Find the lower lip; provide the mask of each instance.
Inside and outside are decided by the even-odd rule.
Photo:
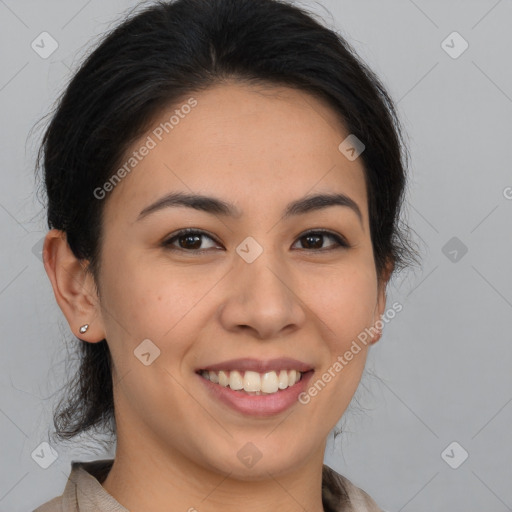
[[[296,403],[300,394],[305,390],[314,371],[310,371],[303,374],[300,381],[289,387],[271,394],[263,395],[250,395],[243,391],[237,391],[214,383],[197,374],[199,379],[201,380],[210,394],[233,409],[244,414],[254,416],[270,416],[278,414],[286,410]]]

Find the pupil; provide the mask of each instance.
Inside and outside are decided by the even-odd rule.
[[[316,248],[321,247],[322,243],[321,242],[321,236],[319,236],[309,235],[305,237],[308,242],[307,244],[309,245],[309,241],[312,240],[320,241],[320,244],[312,244],[315,245]]]
[[[180,244],[185,248],[191,248],[195,249],[198,247],[195,247],[198,245],[200,246],[200,237],[196,235],[186,235],[182,237],[181,236],[181,240],[186,240],[184,244]],[[191,247],[187,242],[192,240],[195,239],[196,241],[196,245],[195,243],[196,246]],[[197,241],[199,241],[199,245],[198,243],[197,245]]]

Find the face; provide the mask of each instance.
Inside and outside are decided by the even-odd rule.
[[[141,159],[106,196],[99,280],[100,304],[98,316],[113,357],[118,442],[142,448],[156,458],[163,456],[248,480],[285,472],[323,454],[326,438],[350,402],[362,375],[368,347],[363,344],[350,361],[343,357],[361,332],[373,325],[384,309],[384,291],[378,287],[369,228],[367,196],[361,158],[350,162],[337,148],[349,134],[326,104],[305,93],[285,88],[258,88],[232,83],[191,95],[197,103],[191,109],[178,105],[163,113],[153,126],[127,153],[127,160],[136,150]],[[176,200],[176,194],[207,196],[212,199],[186,204]],[[338,194],[338,201],[303,201],[306,197]],[[161,127],[178,108],[180,113],[166,131]],[[294,384],[294,369],[301,372],[300,380]],[[331,378],[318,383],[327,371]]]

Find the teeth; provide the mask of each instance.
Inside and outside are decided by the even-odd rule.
[[[237,371],[232,371],[231,373],[230,371],[229,383],[229,387],[234,390],[239,390],[243,389],[244,385],[243,380],[240,373]]]
[[[226,372],[222,371],[220,371],[218,377],[219,384],[224,387],[227,387],[229,383],[229,378]],[[216,373],[214,372],[210,372],[210,374],[212,373]]]
[[[279,388],[279,379],[275,371],[265,373],[261,379],[261,391],[268,393],[275,393]]]
[[[243,387],[246,392],[252,392],[261,391],[261,381],[260,374],[256,372],[252,371],[246,371],[243,380]]]
[[[279,374],[278,381],[278,385],[279,389],[286,389],[288,386],[288,372],[285,370],[281,370]]]
[[[220,385],[224,387],[229,387],[234,390],[243,390],[250,394],[271,394],[293,385],[301,379],[302,373],[296,370],[282,370],[278,373],[272,371],[262,374],[252,371],[240,372],[236,371],[221,371],[217,372],[211,371],[202,371],[201,375],[212,382]]]

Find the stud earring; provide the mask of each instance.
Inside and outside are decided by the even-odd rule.
[[[376,335],[372,337],[372,341],[371,342],[372,344],[377,342],[378,341],[379,341],[382,336],[382,329],[377,329],[377,331]]]
[[[90,325],[86,324],[82,326],[81,326],[79,330],[81,334],[85,333],[88,330],[89,326]]]

